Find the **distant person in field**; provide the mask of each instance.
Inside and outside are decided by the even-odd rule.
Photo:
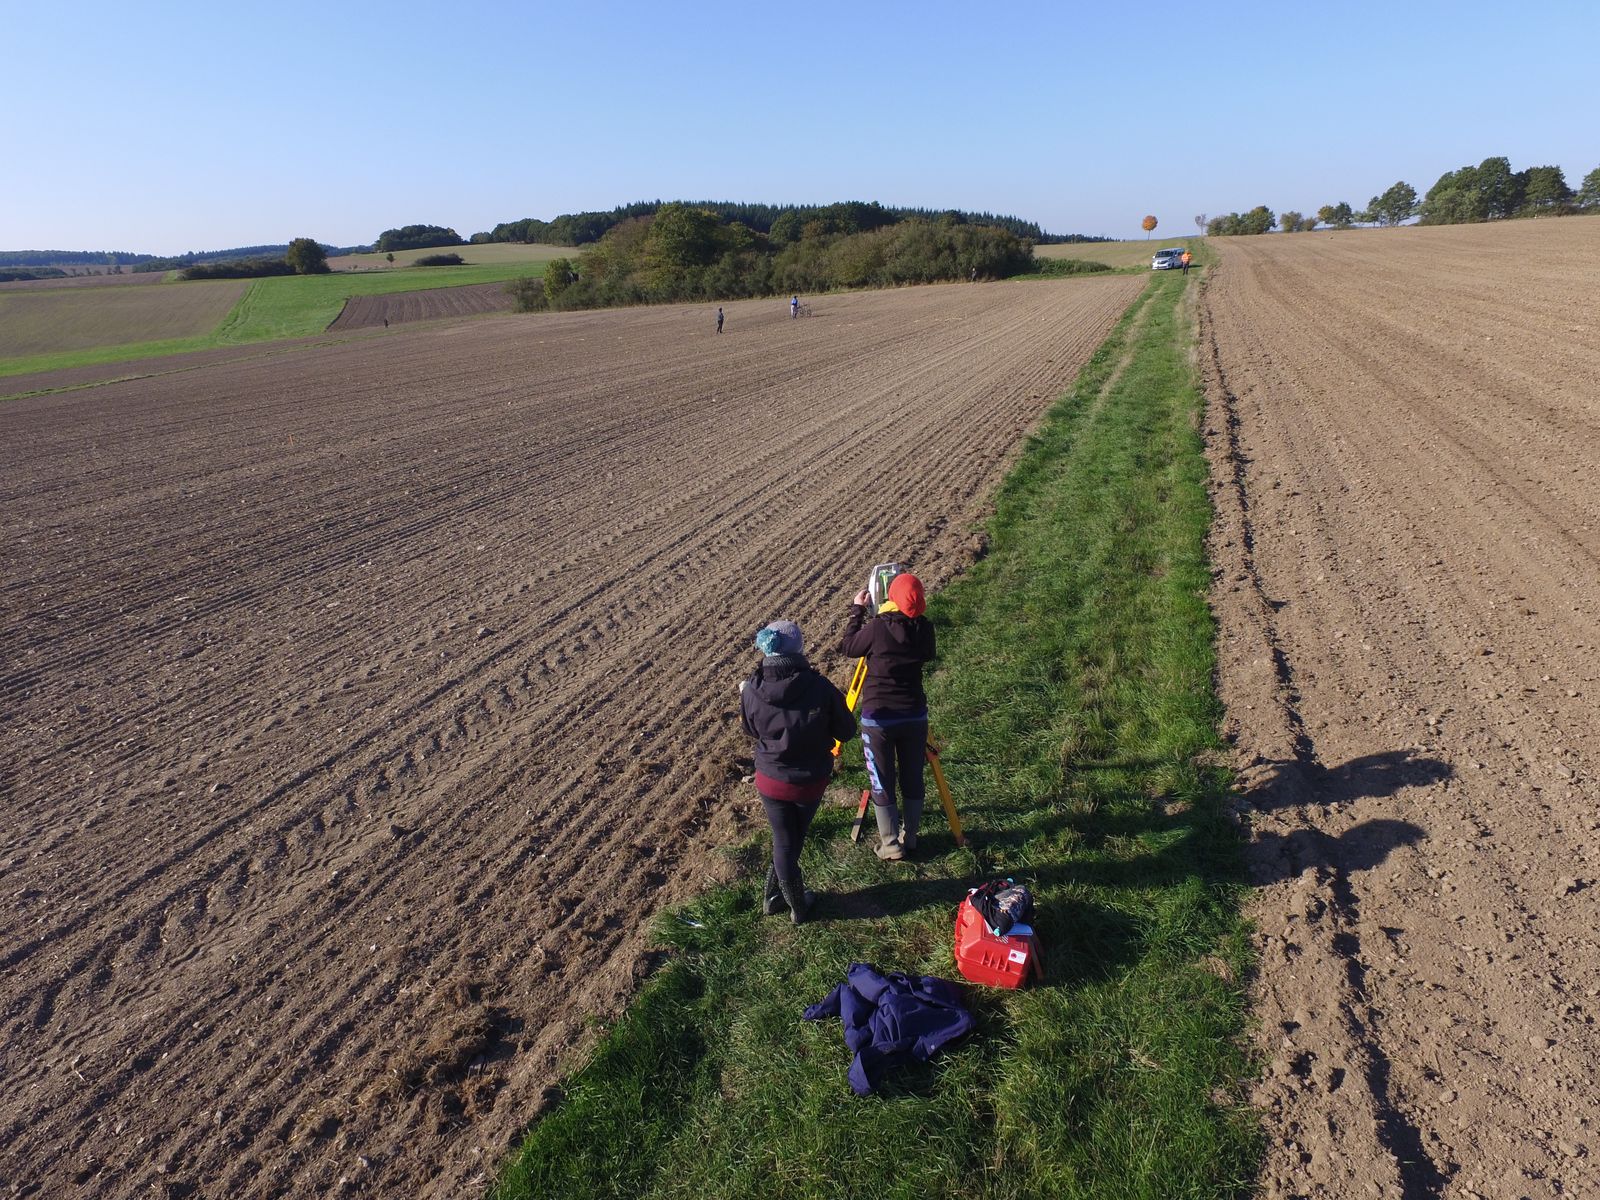
[[[976,266],[971,269],[970,276],[970,282],[976,282],[978,277],[978,270]]]
[[[887,601],[876,614],[870,613],[871,595],[866,589],[856,594],[839,648],[841,654],[866,659],[868,669],[860,697],[863,747],[880,841],[875,853],[883,860],[897,861],[916,848],[925,796],[924,770],[928,729],[928,713],[922,678],[923,665],[933,660],[936,652],[934,627],[925,614],[926,604],[923,586],[915,575],[904,571],[890,582]],[[903,814],[896,809],[896,786],[904,802]]]
[[[724,313],[723,308],[719,306],[716,316],[716,331],[719,335],[723,332],[724,318]]]
[[[798,317],[799,303],[798,296],[794,295],[791,300],[791,319]]]
[[[757,632],[754,643],[764,657],[751,676],[739,684],[743,730],[754,739],[755,784],[772,831],[773,851],[763,895],[763,913],[773,915],[787,904],[794,924],[803,923],[816,898],[804,885],[799,863],[802,844],[830,780],[834,769],[833,743],[847,741],[856,734],[856,722],[838,688],[805,660],[801,630],[792,620],[772,621]]]
[[[1185,248],[1180,256],[1180,260],[1182,271],[1187,275],[1191,261],[1191,255],[1189,250]]]

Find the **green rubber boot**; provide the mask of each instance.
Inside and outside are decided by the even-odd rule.
[[[900,840],[903,851],[909,854],[917,848],[923,804],[922,800],[906,799],[903,812],[903,824]]]
[[[873,807],[880,840],[875,852],[880,859],[887,861],[899,861],[904,859],[906,854],[899,838],[899,817],[896,807],[893,803],[882,805],[874,803]]]

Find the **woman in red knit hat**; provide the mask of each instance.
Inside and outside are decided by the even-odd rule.
[[[902,571],[889,584],[888,600],[876,614],[869,614],[871,595],[866,589],[855,595],[839,652],[867,660],[867,675],[861,695],[863,743],[880,843],[875,853],[884,860],[899,860],[916,848],[925,797],[924,767],[929,717],[922,679],[922,666],[935,657],[935,629],[925,614],[926,603],[923,586],[915,575]],[[903,800],[903,826],[896,805],[896,789]]]

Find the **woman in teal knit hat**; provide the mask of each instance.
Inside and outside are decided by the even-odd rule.
[[[792,621],[773,621],[757,632],[754,642],[764,657],[749,679],[740,683],[742,728],[755,740],[755,782],[773,834],[773,857],[764,892],[764,912],[771,916],[787,904],[794,924],[803,922],[816,896],[804,887],[799,862],[802,843],[830,780],[834,766],[833,743],[854,737],[856,722],[838,688],[806,661],[800,628]]]

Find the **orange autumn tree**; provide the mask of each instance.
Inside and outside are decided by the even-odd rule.
[[[1155,230],[1158,224],[1157,218],[1153,215],[1146,215],[1141,223],[1143,228],[1147,235],[1147,240],[1150,233]]]

